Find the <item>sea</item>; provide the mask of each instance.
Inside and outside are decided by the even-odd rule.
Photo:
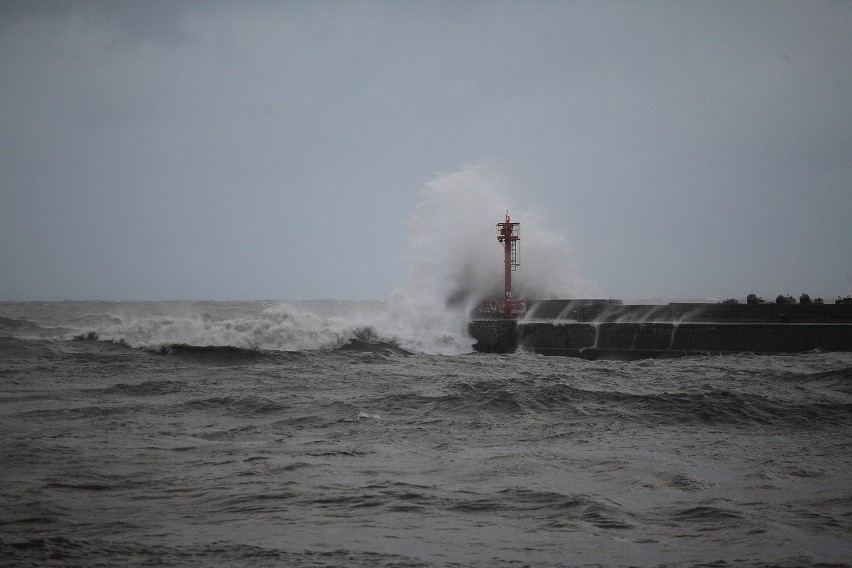
[[[520,352],[508,355],[478,354],[459,322],[402,318],[388,302],[321,301],[289,302],[4,302],[0,311],[0,566],[462,566],[819,567],[852,565],[852,354],[823,352],[782,355],[739,354],[636,361],[590,361]]]

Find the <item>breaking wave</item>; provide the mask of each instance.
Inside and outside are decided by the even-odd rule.
[[[73,339],[107,342],[143,349],[164,355],[219,362],[251,362],[272,356],[272,352],[295,352],[319,350],[334,350],[409,355],[412,351],[403,347],[406,337],[385,326],[385,334],[381,334],[375,329],[387,315],[378,314],[346,317],[336,316],[324,318],[287,303],[280,303],[264,309],[258,314],[249,314],[232,319],[214,320],[202,314],[178,317],[138,317],[117,324],[75,334]]]
[[[243,352],[262,351],[295,351],[339,348],[357,336],[360,329],[339,318],[325,319],[287,304],[283,303],[263,309],[259,315],[249,314],[229,319],[212,319],[203,315],[138,317],[126,322],[104,327],[82,334],[78,338],[119,343],[169,354],[201,353],[198,348],[206,348],[208,353],[214,352],[213,348],[217,348],[219,353],[230,350],[232,355],[239,350]]]

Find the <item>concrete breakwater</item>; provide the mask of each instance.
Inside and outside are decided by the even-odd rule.
[[[831,351],[852,351],[852,305],[752,304],[710,304],[676,303],[655,306],[641,305],[624,305],[616,300],[549,300],[527,302],[527,311],[514,320],[500,320],[498,314],[474,313],[468,329],[476,341],[475,349],[484,352],[506,353],[521,349],[548,355],[564,355],[588,358],[625,358],[666,357],[705,353],[751,352],[758,353],[792,353],[816,350]]]

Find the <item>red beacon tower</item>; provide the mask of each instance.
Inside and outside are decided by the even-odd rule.
[[[504,269],[504,294],[502,304],[502,311],[504,319],[513,319],[513,311],[521,311],[525,307],[525,303],[521,301],[513,301],[511,287],[511,273],[516,270],[520,263],[519,244],[520,237],[519,232],[519,223],[512,223],[507,210],[505,221],[497,224],[497,240],[503,245],[505,262]]]

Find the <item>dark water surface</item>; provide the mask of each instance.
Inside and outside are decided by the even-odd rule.
[[[24,307],[6,305],[0,321],[0,564],[14,566],[114,565],[427,566],[630,566],[798,566],[851,565],[852,546],[852,354],[820,353],[790,356],[725,356],[627,362],[597,362],[519,354],[509,356],[408,354],[392,342],[354,341],[333,348],[287,351],[173,343],[133,347],[101,340],[107,327],[128,324],[97,313],[86,323],[26,316]],[[87,339],[68,340],[68,333],[96,329]]]

